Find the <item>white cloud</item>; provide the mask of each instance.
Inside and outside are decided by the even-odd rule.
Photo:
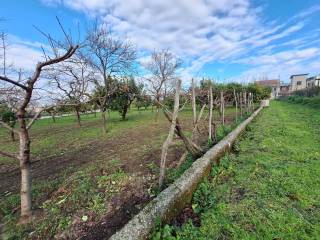
[[[289,50],[267,55],[254,56],[247,58],[237,60],[234,62],[255,65],[261,65],[274,64],[278,64],[284,61],[290,61],[295,60],[293,61],[299,62],[311,59],[316,56],[319,56],[320,52],[320,48],[306,48],[308,49],[298,50]]]
[[[32,42],[23,40],[13,35],[8,35],[7,39],[8,45],[6,51],[7,51],[6,56],[8,63],[8,65],[13,65],[15,69],[22,69],[28,71],[33,71],[37,63],[43,59],[42,57],[41,46],[42,46],[47,49],[47,46],[42,44],[38,42]]]
[[[306,49],[297,51],[293,50],[283,51],[278,53],[266,55],[252,57],[245,59],[241,62],[254,66],[248,70],[243,72],[239,77],[240,79],[245,77],[250,76],[251,80],[262,78],[276,78],[280,77],[283,81],[288,82],[289,76],[293,74],[308,73],[312,75],[319,74],[320,68],[320,48],[310,48]]]
[[[106,0],[41,0],[47,4],[63,5],[72,9],[86,13],[88,16],[97,17],[111,26],[115,34],[128,37],[142,50],[152,51],[154,49],[168,48],[186,61],[187,67],[181,71],[181,75],[185,77],[197,74],[205,64],[215,61],[222,62],[230,61],[240,62],[252,65],[255,69],[246,72],[245,74],[255,73],[259,70],[267,72],[275,71],[273,64],[284,64],[282,68],[294,63],[303,63],[307,58],[319,53],[319,48],[315,48],[299,35],[299,39],[291,38],[305,28],[307,18],[320,11],[320,5],[316,5],[299,13],[282,23],[275,21],[265,21],[263,9],[253,6],[251,0],[178,0],[174,1],[166,0],[134,0],[128,1]],[[291,51],[279,52],[277,49],[280,45],[294,47]],[[248,54],[255,57],[248,58]],[[302,47],[302,43],[307,44]],[[279,53],[272,54],[276,51]]]

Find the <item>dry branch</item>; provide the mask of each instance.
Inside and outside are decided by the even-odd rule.
[[[159,188],[161,188],[163,184],[165,173],[166,164],[166,160],[168,149],[172,141],[174,134],[176,126],[176,122],[179,110],[179,103],[180,91],[181,81],[177,79],[177,83],[175,93],[174,105],[174,109],[172,114],[171,123],[170,129],[167,137],[164,143],[163,143],[161,155],[160,169],[159,182]]]
[[[19,131],[16,129],[11,127],[11,126],[4,122],[0,120],[0,125],[1,125],[6,128],[10,131],[14,132],[15,133],[19,134]]]
[[[16,155],[2,151],[0,149],[0,155],[11,158],[18,160],[19,160],[19,157]]]

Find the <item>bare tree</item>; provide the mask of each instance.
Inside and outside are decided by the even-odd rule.
[[[81,106],[89,101],[89,97],[88,89],[89,83],[93,78],[94,74],[89,65],[82,59],[76,57],[72,57],[67,61],[61,62],[52,68],[49,72],[48,76],[50,79],[52,84],[54,84],[62,94],[59,97],[54,99],[60,104],[69,105],[74,109],[77,120],[78,125],[81,126],[81,122],[80,115]],[[58,95],[55,91],[54,96]]]
[[[52,49],[51,54],[46,54],[44,50],[44,60],[37,64],[33,73],[27,79],[23,80],[21,79],[21,75],[15,79],[6,75],[0,75],[0,80],[3,84],[7,94],[17,89],[21,94],[22,98],[18,101],[16,114],[19,127],[18,129],[12,128],[4,122],[0,120],[0,124],[11,131],[14,131],[19,137],[19,154],[9,153],[4,151],[0,151],[0,155],[16,159],[20,162],[21,178],[21,215],[20,222],[23,223],[29,222],[32,214],[31,208],[32,204],[31,195],[31,172],[30,151],[31,153],[30,143],[29,130],[41,113],[41,109],[37,112],[31,120],[27,123],[27,110],[30,106],[31,100],[35,93],[36,85],[40,78],[43,71],[50,66],[66,60],[74,54],[78,47],[78,45],[71,44],[69,37],[68,40],[70,44],[66,50],[62,49],[61,48],[61,44],[55,41],[48,35],[48,39]],[[63,53],[60,52],[63,50]]]
[[[176,121],[178,116],[179,108],[180,89],[181,85],[181,80],[177,80],[175,92],[174,103],[174,107],[171,120],[171,124],[169,132],[167,137],[164,143],[163,143],[161,155],[160,169],[159,182],[159,187],[161,190],[161,188],[163,184],[165,173],[166,163],[166,159],[168,150],[173,138],[176,126]]]
[[[150,61],[145,64],[145,68],[149,73],[150,77],[145,77],[149,84],[150,90],[155,98],[156,102],[161,102],[161,100],[164,96],[166,91],[166,86],[169,86],[171,82],[175,79],[176,71],[179,67],[182,62],[176,57],[168,50],[155,51],[152,53]],[[157,110],[156,119],[158,118],[159,106],[157,103]]]
[[[112,95],[115,90],[110,83],[112,78],[121,75],[128,75],[129,72],[133,70],[134,62],[136,58],[136,51],[131,43],[127,40],[116,39],[106,27],[102,25],[95,24],[87,31],[86,46],[82,52],[82,54],[87,60],[93,69],[94,69],[100,74],[93,81],[99,94],[95,96],[102,116],[103,132],[106,133],[107,127],[106,113],[108,109],[108,98]]]
[[[51,106],[46,108],[46,112],[50,114],[53,122],[54,124],[56,121],[55,117],[57,113],[57,108],[55,106]]]

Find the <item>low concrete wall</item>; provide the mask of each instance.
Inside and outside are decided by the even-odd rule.
[[[261,106],[265,107],[269,107],[270,102],[269,104],[270,100],[268,99],[266,100],[262,100],[261,102]]]
[[[234,130],[218,143],[210,149],[200,158],[195,161],[190,168],[185,171],[183,175],[162,192],[154,199],[138,214],[116,233],[109,238],[112,240],[138,240],[147,238],[154,227],[157,219],[161,219],[163,221],[168,221],[178,214],[182,210],[185,205],[191,201],[193,193],[196,189],[198,185],[203,179],[209,175],[212,165],[218,163],[220,158],[228,151],[229,151],[236,139],[250,122],[256,117],[263,107],[262,106],[254,112],[250,117],[243,122]]]

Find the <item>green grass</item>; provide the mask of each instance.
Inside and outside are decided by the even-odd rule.
[[[212,169],[210,177],[200,185],[193,197],[192,206],[201,219],[201,227],[195,227],[191,221],[181,227],[167,225],[153,233],[153,239],[286,239],[294,240],[309,239],[320,239],[320,119],[320,110],[303,105],[273,101],[270,107],[264,110],[254,123],[248,126],[248,130],[241,140],[237,142],[234,148],[235,152],[223,158],[221,165]]]
[[[57,117],[55,123],[53,123],[51,118],[38,120],[32,127],[30,131],[31,143],[31,159],[35,160],[55,155],[60,155],[61,153],[76,152],[89,143],[99,140],[103,141],[103,140],[123,133],[126,129],[130,129],[145,125],[146,126],[154,121],[155,117],[155,112],[152,112],[151,109],[138,111],[134,107],[128,112],[127,119],[128,120],[122,121],[118,112],[114,111],[110,111],[107,122],[108,128],[108,132],[106,135],[102,133],[101,117],[98,112],[96,117],[92,114],[81,115],[82,124],[81,128],[77,126],[76,119],[74,115],[62,117]],[[0,128],[0,149],[13,153],[17,152],[19,142],[18,140],[13,143],[10,138],[8,131],[4,128]],[[190,107],[186,107],[180,114],[180,118],[186,118],[191,119],[192,112]],[[18,162],[12,159],[0,156],[0,164],[13,164],[18,166]],[[234,108],[226,108],[226,117],[234,114]],[[159,116],[159,123],[168,122],[160,111]],[[216,110],[214,113],[216,120],[218,117],[218,113]],[[192,133],[190,131],[186,131],[187,135]]]
[[[38,120],[32,127],[30,132],[32,153],[32,159],[36,159],[49,156],[63,152],[67,152],[71,150],[76,151],[89,142],[95,140],[109,138],[118,134],[123,130],[136,127],[151,122],[154,118],[154,113],[149,110],[139,112],[134,109],[129,112],[126,121],[121,121],[118,112],[111,111],[108,120],[108,134],[104,135],[102,132],[101,118],[99,112],[95,118],[93,114],[87,114],[81,116],[83,126],[78,128],[75,116],[68,116],[56,118],[56,123],[52,122],[51,118]],[[1,149],[11,152],[16,152],[18,148],[18,141],[12,143],[7,130],[0,128],[0,141]],[[0,157],[0,162],[11,163],[17,164],[15,160],[2,157]]]

